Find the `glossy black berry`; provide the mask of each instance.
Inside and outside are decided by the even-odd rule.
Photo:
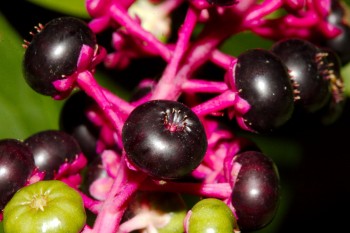
[[[82,46],[85,45],[95,48],[96,42],[95,36],[84,21],[71,17],[60,17],[52,20],[45,25],[38,33],[34,35],[32,40],[25,51],[23,66],[24,66],[24,77],[29,86],[37,92],[46,95],[52,96],[59,93],[54,87],[52,82],[61,79],[72,74],[76,71],[78,60]]]
[[[206,151],[207,145],[207,138],[202,124],[199,119],[193,111],[183,104],[175,101],[161,100],[155,100],[144,103],[133,110],[127,119],[122,130],[122,139],[128,160],[138,168],[151,176],[161,179],[173,179],[180,178],[188,174],[200,164]]]
[[[34,158],[35,164],[41,171],[45,171],[45,179],[52,179],[58,170],[60,166],[66,162],[71,162],[75,160],[79,153],[81,153],[81,150],[76,140],[70,135],[62,131],[56,130],[45,130],[32,135],[24,141],[25,145],[29,147],[33,154]]]
[[[261,49],[251,49],[238,56],[234,77],[235,88],[238,92],[239,96],[248,102],[250,106],[248,112],[244,114],[244,120],[246,125],[254,131],[259,132],[268,132],[283,125],[291,117],[294,107],[293,91],[288,73],[284,65],[279,58],[267,50]]]
[[[342,30],[341,31],[340,34],[333,38],[325,40],[322,45],[327,47],[335,51],[340,58],[342,66],[344,66],[350,62],[350,45],[349,47],[350,39],[350,27],[349,25],[344,23],[345,24],[340,24],[336,25],[338,29]]]
[[[322,124],[328,125],[334,123],[341,115],[345,106],[346,98],[344,92],[344,83],[343,78],[341,72],[341,63],[339,58],[335,52],[329,49],[322,48],[323,52],[328,53],[326,58],[330,68],[329,71],[328,78],[330,83],[331,91],[331,97],[326,105],[318,111],[317,111],[315,115],[318,116]]]
[[[327,47],[336,52],[340,59],[342,66],[346,65],[350,60],[350,49],[348,45],[350,40],[350,28],[348,23],[347,23],[345,10],[343,5],[338,0],[332,0],[331,3],[331,8],[328,16],[327,17],[327,21],[334,26],[340,30],[340,34],[332,38],[323,38],[321,41],[321,45]]]
[[[329,13],[327,17],[327,21],[332,24],[334,25],[338,25],[344,23],[345,11],[343,7],[338,0],[332,0],[331,3],[331,8]]]
[[[235,208],[238,219],[238,225],[241,230],[254,230],[262,228],[271,222],[275,215],[278,206],[280,194],[279,177],[278,171],[276,165],[271,159],[260,152],[254,151],[246,151],[235,156],[234,161],[235,163],[239,163],[241,167],[234,185],[232,195],[232,204]]]
[[[299,39],[285,39],[276,43],[272,46],[271,51],[281,58],[289,70],[291,78],[292,78],[294,87],[296,91],[295,96],[297,101],[296,104],[307,112],[315,112],[324,106],[330,98],[330,90],[329,81],[327,76],[330,68],[326,59],[327,55],[328,54],[321,51],[313,44],[305,40]]]
[[[59,121],[59,128],[64,131],[73,136],[78,142],[80,146],[82,151],[87,158],[90,163],[97,155],[96,147],[100,129],[90,121],[87,117],[87,110],[91,107],[96,107],[96,104],[93,99],[86,95],[86,93],[82,91],[79,91],[72,94],[65,102],[60,112]]]
[[[0,211],[2,210],[17,190],[18,190],[24,186],[35,168],[33,156],[29,148],[20,141],[13,139],[2,139],[0,142]]]
[[[238,1],[234,0],[207,0],[208,3],[212,5],[221,6],[230,6],[236,3],[238,3]]]

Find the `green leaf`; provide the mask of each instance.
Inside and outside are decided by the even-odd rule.
[[[8,23],[0,11],[0,49],[1,53],[0,66],[0,113],[0,138],[12,138],[23,139],[27,137],[31,134],[41,130],[50,129],[56,129],[58,126],[58,119],[59,111],[63,102],[54,100],[47,96],[43,96],[33,91],[26,83],[22,73],[22,62],[24,51],[21,40],[14,30]]]
[[[232,36],[228,39],[221,45],[220,50],[228,54],[235,56],[237,56],[249,49],[254,48],[261,48],[268,49],[272,46],[273,42],[272,40],[266,39],[259,36],[249,31],[243,31],[243,32],[236,34]]]
[[[88,13],[87,12],[85,5],[85,0],[26,0],[32,3],[51,10],[63,13],[67,15],[70,15],[82,18],[88,18],[90,17]]]
[[[350,64],[347,64],[346,66],[342,68],[341,74],[344,81],[345,92],[346,96],[350,96]]]

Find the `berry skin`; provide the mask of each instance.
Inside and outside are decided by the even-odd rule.
[[[2,139],[0,142],[0,200],[0,210],[2,210],[7,203],[11,198],[15,192],[24,186],[35,168],[33,156],[29,148],[22,143],[22,142],[15,139]]]
[[[269,132],[279,127],[289,120],[293,112],[294,106],[293,92],[288,73],[284,65],[277,56],[266,50],[260,49],[251,49],[239,55],[235,69],[235,78],[233,82],[240,97],[245,100],[250,104],[250,109],[243,116],[246,125],[254,131],[259,132]]]
[[[176,101],[162,100],[153,100],[140,105],[131,112],[124,125],[122,131],[122,139],[128,160],[139,169],[152,176],[161,179],[173,179],[180,178],[188,174],[200,164],[203,158],[207,148],[207,138],[202,124],[197,116],[186,106]]]
[[[328,75],[330,67],[328,65],[327,58],[327,53],[322,52],[314,45],[306,40],[298,39],[285,39],[275,43],[271,49],[271,51],[277,55],[284,63],[287,67],[289,71],[295,87],[297,91],[296,95],[297,105],[307,112],[314,112],[322,108],[326,104],[330,97],[330,89]]]
[[[3,220],[4,232],[9,233],[80,233],[85,224],[86,220],[86,215],[82,199],[78,192],[61,181],[55,180],[51,180],[49,181],[39,181],[33,184],[24,187],[17,192],[6,206],[4,210],[4,218]]]
[[[60,166],[66,162],[72,162],[77,156],[81,151],[80,147],[76,140],[70,135],[62,131],[56,130],[45,130],[32,135],[24,141],[25,145],[29,147],[33,154],[34,158],[35,164],[41,171],[45,171],[45,179],[52,179],[58,170]]]
[[[218,199],[212,198],[207,198],[199,201],[192,207],[190,216],[188,222],[188,233],[210,232],[221,233],[227,233],[234,232],[234,230],[237,226],[236,220],[230,208],[222,201]]]
[[[234,185],[232,195],[232,204],[236,211],[238,221],[238,225],[241,230],[256,230],[264,227],[272,221],[278,206],[279,200],[279,176],[277,168],[273,161],[262,153],[255,151],[245,151],[235,156],[234,161],[235,163],[239,163],[241,167]]]
[[[27,48],[25,52],[23,64],[24,70],[24,77],[29,86],[37,92],[44,95],[53,96],[60,93],[55,88],[52,83],[57,80],[63,79],[75,72],[77,68],[77,64],[81,49],[83,45],[87,45],[94,49],[96,44],[96,40],[95,36],[84,21],[71,17],[63,17],[54,19],[49,22],[41,29],[34,36]]]

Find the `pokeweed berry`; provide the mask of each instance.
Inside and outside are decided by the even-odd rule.
[[[329,13],[327,17],[327,21],[331,24],[335,26],[340,32],[338,35],[332,38],[322,38],[320,44],[323,46],[327,47],[335,52],[339,56],[342,66],[345,66],[350,60],[350,49],[348,45],[350,40],[350,28],[348,23],[346,19],[346,11],[343,5],[338,1],[331,1],[331,8]]]
[[[330,65],[329,76],[328,76],[330,83],[331,93],[331,97],[325,106],[316,112],[315,114],[320,120],[322,124],[328,125],[334,123],[341,115],[345,106],[345,102],[346,98],[344,92],[344,81],[341,72],[341,62],[336,52],[326,48],[322,48],[325,53],[327,53],[327,61]]]
[[[236,211],[237,217],[238,225],[241,230],[256,230],[264,227],[271,222],[275,215],[279,202],[280,195],[279,176],[276,164],[268,157],[261,152],[255,151],[246,151],[236,155],[234,158],[234,162],[241,165],[232,193],[232,204]]]
[[[322,108],[328,101],[330,97],[329,73],[332,68],[327,60],[327,53],[321,50],[308,41],[295,38],[287,38],[289,39],[284,39],[277,42],[272,46],[271,51],[281,59],[287,67],[294,83],[293,84],[296,91],[296,106],[300,107],[307,112],[314,112]]]
[[[207,232],[225,233],[232,232],[237,228],[237,224],[235,216],[233,214],[231,209],[221,200],[213,198],[205,198],[196,203],[192,208],[186,223],[188,233]]]
[[[10,199],[11,199],[15,192],[24,186],[35,168],[35,166],[32,152],[24,143],[18,140],[14,139],[2,139],[0,142],[0,200],[0,210],[2,210]]]
[[[46,130],[35,133],[24,140],[24,144],[28,147],[33,154],[35,164],[41,171],[45,172],[45,179],[53,179],[57,173],[61,165],[68,162],[69,163],[73,162],[78,156],[81,152],[80,146],[73,136],[69,134],[59,130]]]
[[[72,17],[60,17],[52,20],[45,25],[37,28],[38,32],[33,37],[31,41],[26,47],[23,64],[24,74],[24,78],[30,87],[37,92],[44,95],[53,96],[59,94],[59,91],[54,87],[52,83],[57,80],[63,79],[67,76],[72,75],[77,69],[77,65],[81,49],[84,44],[94,49],[96,44],[96,39],[94,34],[83,20]]]
[[[180,178],[188,174],[200,164],[205,154],[207,147],[207,140],[204,128],[197,115],[186,106],[180,102],[167,100],[153,100],[140,105],[133,110],[125,122],[122,131],[122,139],[127,158],[134,165],[142,171],[156,178],[163,179],[173,179]]]
[[[293,112],[294,106],[293,91],[289,75],[285,66],[279,58],[268,50],[260,49],[251,49],[238,56],[236,65],[234,69],[234,80],[228,80],[241,98],[249,102],[250,108],[242,117],[245,125],[253,131],[260,132],[269,132],[279,127],[289,120]]]
[[[4,232],[9,233],[80,233],[86,222],[86,213],[84,207],[82,198],[78,192],[63,182],[56,180],[50,180],[48,181],[40,181],[21,188],[13,197],[6,206],[4,210],[4,219],[3,224],[4,228]]]

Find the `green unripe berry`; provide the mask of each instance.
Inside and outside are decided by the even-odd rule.
[[[188,233],[208,233],[206,232],[215,233],[227,233],[234,232],[234,229],[237,228],[236,220],[230,208],[222,201],[218,199],[212,198],[207,198],[202,200],[195,204],[191,210],[192,212],[188,221]]]
[[[61,181],[55,180],[48,180],[46,181],[40,181],[22,188],[15,194],[5,207],[3,223],[5,233],[80,233],[85,224],[86,220],[86,214],[81,196],[78,192]]]

